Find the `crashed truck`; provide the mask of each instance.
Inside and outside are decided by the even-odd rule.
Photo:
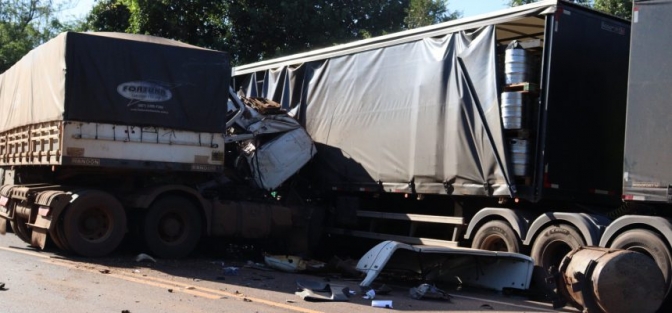
[[[632,47],[630,22],[570,2],[542,1],[499,11],[252,64],[234,67],[234,85],[248,95],[270,98],[299,119],[315,142],[318,152],[309,169],[331,205],[325,230],[333,236],[356,236],[380,241],[391,240],[417,245],[458,246],[529,254],[543,275],[571,251],[583,245],[632,250],[651,256],[663,273],[666,294],[672,285],[672,227],[671,186],[669,116],[670,62],[666,62],[670,44],[665,16],[672,13],[672,4],[667,1],[635,1]],[[629,60],[632,71],[628,85]]]
[[[202,236],[271,240],[275,246],[291,249],[303,249],[311,208],[288,197],[280,199],[291,186],[287,182],[316,152],[312,141],[300,125],[276,104],[265,99],[239,98],[230,87],[231,71],[228,54],[157,37],[114,33],[68,33],[61,34],[30,52],[0,77],[0,232],[4,234],[8,224],[18,237],[36,247],[44,248],[48,241],[61,249],[85,256],[102,256],[114,251],[127,233],[143,243],[154,256],[169,258],[183,257],[195,248]]]

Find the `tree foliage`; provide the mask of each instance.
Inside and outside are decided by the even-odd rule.
[[[630,20],[632,16],[632,0],[594,0],[593,7],[598,10],[617,16]]]
[[[441,0],[411,0],[409,7],[405,10],[407,15],[404,20],[407,28],[413,28],[430,25],[456,19],[461,17],[462,13],[458,11],[450,12],[447,7],[447,1]]]
[[[460,13],[448,11],[446,0],[212,0],[185,0],[181,1],[159,0],[100,0],[81,26],[81,30],[104,31],[118,31],[147,34],[170,38],[205,47],[229,51],[238,63],[251,62],[370,37],[449,20],[458,17]]]
[[[34,47],[48,40],[60,32],[65,26],[54,16],[58,11],[60,6],[55,5],[51,0],[0,0],[0,73],[4,72]]]

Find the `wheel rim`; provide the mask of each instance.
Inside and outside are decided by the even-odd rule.
[[[560,240],[556,240],[549,244],[547,246],[542,253],[542,265],[545,269],[551,266],[559,266],[562,261],[567,254],[573,250],[566,242]]]
[[[179,243],[183,241],[187,235],[190,229],[185,217],[176,212],[170,211],[163,214],[159,220],[158,229],[159,238],[166,243],[171,244],[175,244]]]
[[[104,210],[98,207],[93,207],[86,210],[80,217],[77,222],[79,235],[84,239],[90,242],[101,242],[108,238],[112,230],[111,220],[112,220],[111,216]]]
[[[483,241],[480,249],[484,250],[495,251],[508,252],[509,250],[507,245],[505,241],[502,237],[494,235],[493,235],[486,237]]]

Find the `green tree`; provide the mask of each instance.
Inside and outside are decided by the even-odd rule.
[[[55,16],[60,7],[56,5],[50,0],[0,0],[0,73],[4,72],[33,48],[51,38],[66,28]]]
[[[131,13],[128,7],[120,1],[116,0],[102,0],[97,2],[81,23],[77,28],[80,31],[101,31],[126,32],[130,26]]]
[[[227,12],[224,2],[220,0],[183,0],[179,1],[163,0],[102,0],[96,4],[81,26],[81,30],[102,31],[111,31],[146,34],[174,39],[203,47],[222,50],[226,48],[225,41],[227,34],[227,28],[224,22]]]
[[[409,6],[405,11],[407,15],[404,20],[406,27],[410,29],[418,27],[425,26],[456,19],[461,17],[462,13],[458,11],[449,12],[448,7],[448,1],[442,0],[411,0]]]
[[[100,0],[81,25],[81,30],[106,31],[120,31],[153,35],[174,39],[204,47],[229,51],[236,63],[246,63],[343,43],[443,21],[457,17],[460,13],[448,11],[446,0],[184,0],[180,1],[162,0]]]
[[[594,0],[593,7],[598,10],[617,16],[630,20],[632,16],[632,0]]]

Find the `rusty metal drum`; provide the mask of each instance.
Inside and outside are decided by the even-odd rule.
[[[610,249],[595,247],[581,247],[567,254],[561,263],[559,270],[558,288],[561,294],[573,305],[577,308],[588,312],[605,312],[609,313],[632,312],[656,312],[664,300],[666,290],[663,275],[661,271],[653,259],[644,254],[629,250]]]

